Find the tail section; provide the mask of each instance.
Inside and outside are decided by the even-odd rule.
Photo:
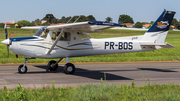
[[[142,41],[149,42],[147,43],[160,44],[164,44],[165,39],[167,35],[169,29],[172,21],[175,14],[176,13],[172,11],[168,11],[164,10],[162,14],[160,16],[154,23],[150,28],[144,35]]]

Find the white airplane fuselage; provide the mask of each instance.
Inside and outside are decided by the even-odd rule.
[[[100,55],[106,54],[125,53],[130,52],[147,51],[151,51],[157,49],[157,48],[150,46],[141,46],[139,43],[144,41],[138,41],[141,40],[142,36],[121,37],[111,38],[95,39],[93,38],[81,40],[79,36],[76,33],[78,32],[71,32],[70,39],[69,41],[59,41],[50,54],[47,54],[47,52],[51,47],[54,42],[54,40],[50,40],[50,37],[48,39],[48,36],[50,36],[52,35],[48,35],[47,38],[36,37],[28,38],[25,40],[12,41],[12,44],[10,45],[10,49],[14,54],[21,55],[26,57],[37,58],[57,58],[74,57],[81,56]]]

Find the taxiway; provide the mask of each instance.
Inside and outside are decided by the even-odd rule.
[[[68,75],[63,72],[63,64],[59,64],[59,66],[58,70],[53,72],[51,71],[46,71],[47,65],[37,64],[27,64],[28,70],[26,74],[19,74],[17,69],[19,65],[0,65],[0,86],[1,90],[6,84],[7,88],[14,88],[19,84],[26,88],[41,88],[41,87],[50,85],[52,81],[54,81],[56,87],[76,86],[88,83],[100,84],[102,82],[101,77],[104,81],[103,82],[110,84],[122,85],[123,84],[131,85],[132,81],[134,81],[137,87],[138,86],[143,86],[147,84],[148,83],[148,79],[150,80],[150,84],[180,84],[180,62],[150,62],[146,63],[102,63],[80,64],[75,64],[76,68],[76,72],[72,75]]]

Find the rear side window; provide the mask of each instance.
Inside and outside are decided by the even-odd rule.
[[[81,40],[86,40],[92,38],[90,36],[83,32],[77,32],[77,33]]]

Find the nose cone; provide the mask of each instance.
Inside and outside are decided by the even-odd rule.
[[[9,39],[7,39],[5,40],[0,42],[6,45],[9,45],[10,42]]]

